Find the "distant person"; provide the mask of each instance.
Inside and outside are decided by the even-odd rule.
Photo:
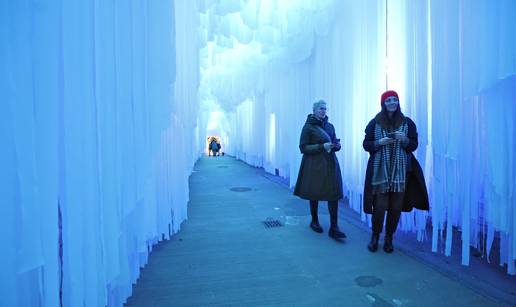
[[[216,156],[220,147],[219,146],[221,145],[218,145],[215,139],[212,139],[211,143],[210,144],[210,151],[212,152],[214,157]]]
[[[319,100],[313,104],[313,114],[309,114],[301,133],[299,148],[303,155],[295,188],[294,194],[304,199],[309,200],[311,215],[311,219],[310,228],[317,233],[323,233],[323,228],[319,225],[318,212],[318,201],[328,201],[328,208],[330,215],[330,228],[328,234],[331,238],[338,239],[346,237],[345,233],[341,232],[338,226],[338,200],[343,197],[342,182],[340,167],[335,152],[341,150],[340,140],[336,138],[334,126],[328,122],[328,117],[326,116],[327,106],[325,100]]]
[[[374,253],[378,247],[379,236],[382,231],[384,224],[385,212],[387,211],[386,231],[383,248],[386,253],[393,253],[393,236],[397,228],[400,216],[402,211],[410,211],[415,207],[422,210],[429,210],[428,195],[422,169],[412,153],[418,146],[418,136],[415,123],[401,112],[399,102],[399,95],[394,91],[387,91],[381,95],[381,111],[370,121],[365,130],[365,138],[363,142],[363,147],[370,155],[366,171],[363,199],[363,209],[365,213],[372,214],[372,234],[368,249]]]

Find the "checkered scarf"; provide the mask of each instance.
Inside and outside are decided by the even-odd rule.
[[[400,140],[396,140],[394,143],[383,146],[374,155],[373,167],[372,188],[373,194],[377,194],[389,192],[405,192],[405,186],[407,162],[407,152],[402,148]],[[389,132],[376,123],[375,128],[375,141],[387,136]],[[392,132],[403,132],[405,136],[407,136],[408,130],[408,124],[405,122]]]

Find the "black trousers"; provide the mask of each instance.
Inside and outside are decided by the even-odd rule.
[[[392,236],[396,231],[403,206],[404,192],[388,192],[388,193],[375,194],[375,204],[372,219],[372,223],[373,233],[377,234],[381,233],[384,225],[385,213],[387,210],[386,236]]]
[[[338,201],[336,200],[334,201],[328,201],[328,209],[330,216],[330,227],[334,229],[338,229]],[[318,201],[316,200],[310,200],[310,207],[312,219],[312,222],[316,222],[319,223],[318,218]]]

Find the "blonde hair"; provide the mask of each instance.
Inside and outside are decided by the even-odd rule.
[[[326,104],[324,105],[328,104],[323,100],[321,99],[313,103],[313,111],[315,112],[321,105]]]

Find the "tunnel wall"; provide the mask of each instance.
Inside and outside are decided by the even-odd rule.
[[[3,306],[121,306],[132,292],[132,288],[154,245],[179,230],[181,222],[187,218],[188,178],[199,152],[196,133],[198,69],[197,43],[198,16],[194,2],[184,1],[20,1],[2,1],[0,8],[2,70],[0,86],[1,121],[0,186],[1,194],[0,295]]]
[[[415,121],[419,135],[419,146],[415,154],[424,170],[431,201],[430,213],[418,211],[402,214],[401,229],[414,232],[419,240],[432,239],[432,251],[451,255],[453,228],[460,232],[461,242],[456,242],[462,251],[462,263],[468,266],[471,246],[477,249],[489,261],[500,245],[500,266],[506,266],[508,274],[515,274],[516,242],[516,211],[514,194],[516,169],[513,162],[515,121],[514,77],[516,73],[515,16],[515,4],[510,1],[469,3],[437,1],[416,2],[388,1],[388,11],[383,3],[365,1],[359,4],[340,3],[339,13],[328,33],[315,35],[310,55],[302,60],[269,64],[262,73],[263,82],[257,86],[252,103],[265,106],[265,113],[242,113],[266,125],[259,129],[252,128],[233,131],[233,138],[245,134],[254,139],[265,139],[262,164],[267,171],[288,178],[294,188],[301,157],[298,147],[300,131],[313,102],[322,98],[328,102],[328,115],[342,141],[342,149],[338,154],[347,198],[351,207],[358,212],[366,223],[370,223],[368,216],[362,213],[361,201],[366,164],[368,156],[361,146],[366,124],[380,109],[379,95],[387,88],[399,91],[401,110]],[[238,155],[252,165],[257,165],[248,158],[244,147]],[[275,131],[273,141],[269,130],[273,125]],[[427,222],[431,223],[431,233],[427,229]],[[274,125],[269,122],[275,117]]]

